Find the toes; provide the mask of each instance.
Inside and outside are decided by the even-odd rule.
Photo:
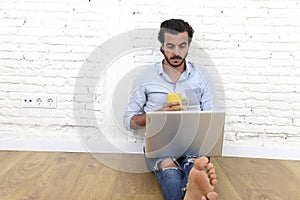
[[[206,157],[201,157],[197,159],[196,159],[194,163],[195,168],[199,170],[202,170],[207,167],[205,166],[208,166],[208,158]]]
[[[213,186],[216,186],[217,184],[217,176],[214,169],[211,169],[210,171],[209,169],[208,176],[210,180],[210,184]]]
[[[216,179],[217,178],[216,174],[209,174],[209,178],[212,179]]]
[[[214,166],[211,162],[207,164],[206,167],[208,169],[214,168]]]
[[[210,182],[210,183],[214,188],[217,184],[217,179],[212,179]]]
[[[214,167],[207,167],[206,170],[207,168],[207,173],[210,174],[216,173],[215,172],[215,171]]]
[[[207,199],[212,200],[217,200],[218,198],[218,196],[216,192],[210,192],[206,195],[207,197]]]
[[[208,199],[204,196],[202,196],[201,200],[206,200]]]

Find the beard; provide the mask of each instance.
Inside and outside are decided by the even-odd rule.
[[[181,66],[185,61],[186,56],[187,58],[187,53],[183,59],[181,56],[174,56],[170,58],[166,57],[166,56],[163,52],[163,54],[165,58],[165,59],[169,65],[175,68]],[[174,60],[177,59],[181,60],[179,63],[173,64],[172,65],[171,61]]]

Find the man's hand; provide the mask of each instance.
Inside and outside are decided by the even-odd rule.
[[[180,103],[178,102],[170,102],[163,105],[163,107],[158,111],[178,111],[182,110],[182,107],[180,107]]]
[[[146,114],[144,113],[145,114],[137,115],[133,116],[130,121],[130,125],[131,129],[136,129],[134,130],[140,129],[145,127],[146,123]],[[162,108],[159,110],[157,111],[178,111],[182,110],[182,107],[180,107],[180,103],[178,102],[170,102],[165,104],[164,104]]]
[[[131,130],[132,129],[136,130],[144,128],[146,124],[146,115],[145,113],[140,115],[135,115],[131,118],[130,123]]]

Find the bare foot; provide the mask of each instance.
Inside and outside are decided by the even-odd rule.
[[[217,194],[214,190],[214,189],[217,184],[216,174],[215,171],[214,167],[212,163],[207,164],[208,162],[208,158],[204,157],[203,157],[196,159],[194,163],[194,167],[191,169],[187,186],[186,193],[184,199],[185,200],[205,200],[207,199],[212,200],[216,200],[217,198]]]

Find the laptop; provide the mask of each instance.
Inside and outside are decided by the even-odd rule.
[[[225,118],[225,111],[170,111],[164,112],[158,111],[156,112],[150,112],[146,113],[146,129],[145,152],[145,156],[148,158],[157,158],[170,157],[170,156],[178,158],[183,155],[195,154],[201,156],[222,156],[223,141]]]

